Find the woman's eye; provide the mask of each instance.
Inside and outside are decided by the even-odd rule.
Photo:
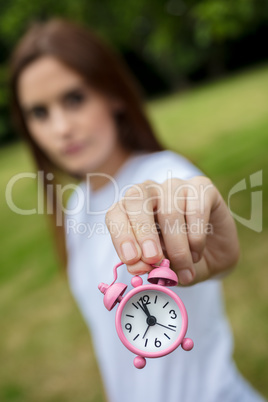
[[[76,107],[82,105],[85,99],[85,95],[83,93],[79,92],[74,92],[67,95],[64,100],[65,105],[71,107]]]
[[[36,107],[32,109],[30,115],[31,113],[31,117],[42,120],[46,119],[48,115],[48,112],[46,108],[44,107]]]

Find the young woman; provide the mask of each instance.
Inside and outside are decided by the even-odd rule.
[[[55,237],[60,255],[66,264],[69,282],[75,299],[91,331],[98,361],[109,401],[123,402],[176,402],[262,401],[260,397],[238,373],[232,359],[232,335],[224,312],[220,278],[234,268],[239,256],[239,246],[234,222],[219,192],[207,177],[181,155],[169,150],[164,150],[157,140],[144,112],[136,84],[121,59],[91,32],[64,20],[52,20],[32,27],[21,40],[14,52],[11,64],[11,81],[13,114],[19,129],[32,150],[38,169],[44,173],[44,189],[48,184],[56,186],[62,175],[78,180],[79,184],[69,199],[63,223],[61,219],[62,207],[57,196],[58,192],[53,190],[53,198],[47,196],[48,208],[54,220]],[[175,288],[186,306],[189,317],[188,336],[195,340],[195,348],[189,353],[177,351],[159,359],[149,359],[145,369],[140,371],[133,367],[133,356],[120,342],[114,327],[114,310],[108,313],[103,305],[103,298],[98,289],[98,282],[112,282],[112,267],[120,260],[128,267],[119,271],[120,281],[129,284],[133,274],[143,274],[149,271],[166,256],[183,286]]]

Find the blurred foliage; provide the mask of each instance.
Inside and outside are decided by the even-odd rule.
[[[5,142],[10,141],[10,140],[15,138],[15,134],[12,129],[11,122],[9,116],[9,112],[8,91],[6,79],[7,75],[7,68],[4,64],[4,66],[0,66],[0,142]]]
[[[217,76],[224,71],[230,42],[254,33],[259,27],[266,26],[268,19],[268,0],[204,0],[200,1],[188,0],[146,0],[128,0],[127,4],[119,0],[81,0],[77,1],[69,0],[37,0],[0,0],[0,66],[6,63],[11,50],[33,20],[44,20],[56,16],[71,19],[93,29],[123,53],[129,51],[133,52],[150,65],[167,81],[170,88],[177,88],[183,82],[201,69],[205,69],[208,76]],[[6,69],[0,69],[0,111],[1,115],[0,128],[0,141],[10,137],[11,129],[7,117],[7,96],[3,88],[2,76]],[[267,51],[264,46],[263,55]]]
[[[129,0],[126,7],[121,0],[101,0],[81,0],[77,2],[70,0],[60,0],[56,2],[52,0],[39,0],[38,2],[26,0],[12,0],[8,2],[1,0],[0,7],[0,36],[2,44],[5,49],[12,48],[17,40],[32,20],[43,20],[53,16],[66,17],[91,27],[113,43],[117,47],[134,49],[145,57],[157,61],[164,70],[170,72],[174,80],[178,74],[186,74],[198,64],[202,58],[207,57],[207,51],[216,44],[239,37],[249,31],[253,31],[263,21],[268,21],[268,2],[264,0],[205,0],[201,1],[185,0],[160,0],[156,2],[152,0]]]

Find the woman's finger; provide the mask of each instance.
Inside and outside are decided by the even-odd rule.
[[[205,248],[207,235],[213,233],[213,229],[209,223],[211,207],[214,203],[216,196],[215,188],[211,181],[207,178],[202,176],[198,176],[189,180],[187,186],[187,187],[185,219],[187,226],[188,239],[192,256],[193,262],[196,263],[201,259],[204,248]]]
[[[123,263],[137,262],[141,258],[141,250],[135,238],[134,234],[130,225],[128,219],[127,215],[121,210],[119,203],[115,203],[111,207],[106,214],[105,218],[105,222],[110,233],[112,241],[119,256]]]
[[[135,185],[128,189],[124,197],[110,208],[106,215],[106,223],[116,250],[120,258],[128,267],[129,272],[133,274],[139,274],[147,272],[152,269],[151,264],[160,262],[164,258],[156,224],[154,218],[154,209],[157,208],[157,200],[159,197],[159,193],[154,187],[162,188],[160,184],[149,181]]]
[[[161,185],[147,180],[146,182],[139,184],[133,186],[127,190],[123,199],[122,202],[125,211],[127,215],[137,242],[139,244],[141,251],[141,260],[147,264],[153,264],[162,260],[164,256],[162,250],[157,228],[154,217],[155,214],[154,209],[156,209],[158,205],[158,199],[160,195],[156,188],[157,186],[161,190]]]
[[[163,183],[164,192],[164,196],[161,200],[162,205],[157,215],[168,256],[171,262],[171,266],[178,275],[180,284],[186,285],[192,282],[195,276],[195,272],[188,240],[185,222],[185,209],[186,205],[185,194],[185,181],[177,179],[172,179],[172,183],[169,182],[170,179]]]

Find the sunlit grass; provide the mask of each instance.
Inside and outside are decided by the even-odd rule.
[[[1,250],[0,259],[0,312],[1,320],[0,343],[0,401],[34,402],[38,401],[55,402],[100,402],[104,400],[100,377],[97,370],[87,329],[70,295],[64,273],[59,274],[48,224],[42,215],[21,216],[12,212],[5,203],[4,194],[7,182],[14,174],[33,171],[31,160],[24,145],[17,143],[0,150],[0,167],[1,171],[0,190],[1,194],[0,221]],[[165,145],[189,157],[213,180],[227,202],[228,192],[236,183],[244,178],[249,182],[249,175],[263,169],[263,180],[264,206],[267,189],[268,109],[268,66],[263,66],[233,76],[216,83],[206,84],[187,92],[170,96],[150,102],[148,110],[158,134]],[[234,357],[241,372],[255,387],[268,397],[267,379],[268,375],[267,352],[268,327],[267,314],[267,217],[264,216],[264,230],[259,234],[237,223],[241,244],[242,256],[237,268],[224,282],[227,312],[233,328],[235,344]],[[36,206],[36,189],[33,180],[19,182],[14,195],[17,203],[22,207],[32,208]],[[250,201],[250,189],[232,197],[231,208],[240,215],[249,218]]]

